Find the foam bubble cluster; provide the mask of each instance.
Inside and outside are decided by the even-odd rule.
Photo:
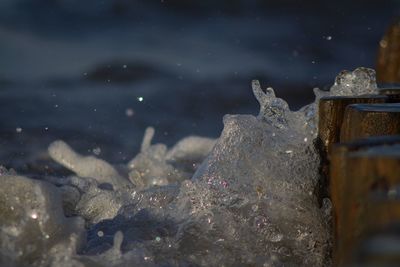
[[[355,71],[350,71],[344,70],[336,77],[334,85],[331,88],[331,94],[334,95],[350,96],[366,94],[374,94],[378,93],[378,90],[376,82],[376,75],[375,70],[361,67],[354,70]]]

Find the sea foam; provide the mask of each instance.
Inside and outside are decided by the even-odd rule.
[[[359,68],[351,72],[347,71],[340,73],[330,91],[314,90],[317,101],[297,111],[291,111],[284,100],[276,97],[272,88],[263,89],[257,80],[252,83],[254,95],[260,104],[260,115],[226,115],[223,120],[224,128],[218,140],[193,136],[185,138],[169,149],[164,144],[151,144],[155,129],[147,128],[139,154],[125,165],[114,166],[94,156],[82,156],[63,141],[56,141],[48,147],[49,156],[76,174],[69,177],[44,177],[40,180],[19,176],[13,171],[1,169],[0,206],[0,266],[244,266],[329,266],[331,243],[330,216],[330,203],[328,199],[320,200],[318,192],[320,158],[314,145],[317,131],[317,103],[320,97],[332,95],[356,95],[377,93],[374,70]]]

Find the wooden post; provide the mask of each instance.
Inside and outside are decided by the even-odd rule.
[[[356,263],[360,266],[395,266],[399,265],[400,259],[400,186],[390,188],[389,190],[377,190],[373,192],[368,200],[366,212],[366,229],[361,234],[355,250],[352,256],[352,262]]]
[[[365,95],[367,96],[347,97],[324,97],[320,99],[319,104],[319,120],[318,124],[319,128],[318,139],[320,139],[324,147],[324,149],[328,154],[332,144],[339,142],[340,132],[344,116],[344,113],[347,106],[353,104],[363,104],[384,103],[387,101],[387,97],[382,95]]]
[[[362,96],[349,97],[343,96],[324,97],[319,100],[319,118],[318,127],[319,131],[316,146],[321,156],[321,167],[320,171],[321,175],[321,198],[328,195],[327,188],[329,183],[328,179],[329,169],[329,162],[328,155],[332,144],[339,142],[340,132],[346,107],[351,104],[362,103],[384,103],[388,100],[387,96],[379,95],[366,95]]]
[[[396,20],[388,29],[379,44],[378,56],[377,61],[377,80],[382,83],[393,83],[400,82],[400,22]]]
[[[347,165],[347,158],[349,153],[366,150],[373,147],[386,145],[387,146],[398,144],[400,145],[400,136],[378,136],[365,139],[361,139],[347,143],[338,143],[332,146],[330,157],[331,168],[330,169],[330,179],[329,188],[333,209],[334,242],[333,250],[334,262],[338,262],[338,247],[340,242],[340,238],[344,235],[342,227],[343,221],[342,215],[346,209],[346,205],[343,201],[345,196],[344,193],[348,185],[347,182],[348,178],[346,175],[347,168],[353,168]]]
[[[366,213],[366,234],[370,231],[381,230],[391,225],[400,223],[400,201],[398,187],[400,183],[396,186],[392,187],[387,190],[379,190],[380,192],[372,192],[372,196],[368,198]],[[381,196],[375,197],[377,193]]]
[[[389,87],[387,88],[381,88],[379,91],[380,94],[383,95],[387,96],[388,98],[387,102],[390,103],[400,103],[400,87]]]
[[[400,145],[395,145],[391,146],[378,146],[360,151],[352,152],[348,153],[343,159],[346,163],[345,167],[342,174],[346,184],[340,188],[342,190],[340,203],[341,207],[339,219],[340,231],[338,235],[335,260],[336,265],[340,266],[350,259],[351,253],[358,239],[368,228],[367,216],[368,212],[368,197],[370,193],[375,190],[389,190],[400,183]]]
[[[355,252],[353,253],[352,262],[348,266],[398,266],[400,261],[400,225],[398,222],[397,224],[393,224],[379,230],[371,232],[363,238],[356,248]]]
[[[370,137],[370,136],[391,135],[400,134],[400,104],[359,104],[355,105],[349,105],[346,109],[341,131],[340,136],[340,142],[348,142],[356,139]]]

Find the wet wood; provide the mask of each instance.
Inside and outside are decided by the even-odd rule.
[[[395,186],[384,190],[379,190],[379,192],[372,192],[372,196],[368,198],[368,202],[366,203],[365,224],[366,229],[363,234],[368,234],[368,232],[373,231],[383,230],[391,225],[396,224],[400,224],[400,211],[399,184]],[[378,196],[375,195],[378,194]]]
[[[351,263],[347,266],[399,266],[400,258],[400,224],[395,224],[379,230],[371,232],[365,236],[357,246],[352,258]]]
[[[332,203],[333,211],[333,225],[334,239],[333,254],[335,258],[337,258],[339,242],[341,236],[343,236],[343,228],[342,230],[343,219],[341,216],[346,208],[344,201],[343,203],[345,189],[348,186],[347,181],[346,172],[347,168],[352,168],[352,166],[348,166],[346,158],[349,153],[366,150],[367,149],[378,146],[389,146],[399,144],[400,146],[400,136],[378,136],[365,139],[360,139],[353,142],[345,143],[338,143],[332,146],[330,157],[331,166],[330,170],[329,191]]]
[[[388,100],[387,96],[379,95],[363,95],[365,96],[347,97],[341,97],[337,96],[321,98],[319,102],[319,118],[318,129],[319,129],[316,146],[321,156],[321,163],[320,172],[322,177],[320,188],[321,194],[320,199],[328,195],[326,189],[328,186],[329,162],[328,155],[333,144],[339,142],[341,128],[343,120],[345,109],[348,105],[359,103],[383,103]]]
[[[377,61],[377,69],[376,67],[377,74],[377,78],[378,82],[385,83],[393,83],[400,82],[400,23],[397,19],[387,30],[379,45]]]
[[[318,139],[320,139],[326,153],[329,153],[330,148],[332,144],[339,142],[340,136],[340,132],[344,116],[345,110],[348,105],[362,103],[370,104],[377,103],[384,103],[387,101],[387,97],[382,95],[365,95],[367,96],[349,97],[324,97],[320,99],[319,104],[319,128]]]
[[[365,228],[361,231],[359,241],[358,239],[356,247],[352,255],[352,261],[359,264],[372,266],[397,266],[400,262],[400,187],[398,186],[390,188],[387,190],[375,190],[368,199],[366,209]]]
[[[400,145],[394,145],[390,146],[379,146],[348,153],[342,158],[346,163],[340,174],[345,184],[337,187],[340,192],[339,196],[341,197],[336,212],[341,214],[337,217],[340,227],[337,233],[335,261],[336,266],[340,266],[345,262],[350,259],[351,253],[360,237],[368,229],[370,222],[368,216],[370,208],[369,197],[370,193],[377,190],[388,191],[400,184]]]
[[[386,87],[388,88],[383,88],[379,89],[379,93],[388,97],[387,103],[400,103],[400,88],[398,87]]]
[[[340,139],[341,142],[347,142],[362,138],[366,138],[371,136],[392,135],[400,134],[400,104],[390,103],[392,104],[359,104],[346,106],[343,123],[341,128]]]

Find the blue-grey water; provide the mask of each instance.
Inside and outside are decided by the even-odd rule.
[[[90,154],[95,149],[100,148],[100,156],[112,162],[126,162],[138,151],[144,130],[148,125],[156,128],[155,141],[172,144],[181,138],[191,134],[215,137],[221,132],[223,114],[256,113],[259,109],[250,89],[251,79],[258,78],[264,86],[271,86],[295,109],[313,100],[312,87],[331,85],[337,73],[343,69],[353,69],[358,66],[374,67],[378,43],[386,28],[399,12],[400,1],[285,1],[187,1],[79,0],[0,0],[0,163],[26,173],[43,172],[38,163],[47,159],[45,151],[49,143],[56,139],[64,139],[80,152]]]

